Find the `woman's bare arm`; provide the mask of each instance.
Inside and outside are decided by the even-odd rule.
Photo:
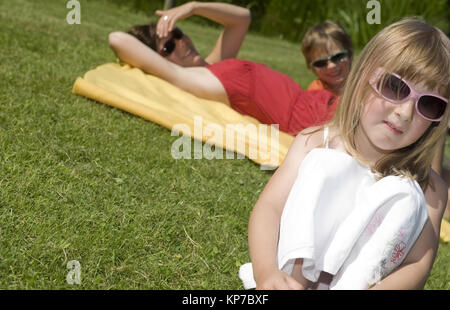
[[[157,76],[182,89],[200,98],[222,102],[227,104],[228,102],[226,91],[220,81],[207,69],[203,67],[182,67],[167,60],[144,44],[132,35],[122,32],[114,32],[109,35],[109,44],[119,59],[150,74]]]
[[[158,54],[132,35],[124,32],[113,32],[109,34],[109,44],[119,59],[124,62],[141,69],[147,73],[157,76],[171,83],[175,83],[179,72],[179,66],[165,59]]]
[[[157,24],[157,33],[162,37],[166,37],[169,33],[174,28],[177,21],[187,18],[193,15],[201,16],[220,24],[224,26],[224,30],[221,33],[212,51],[205,59],[210,64],[215,63],[228,58],[232,58],[236,57],[244,39],[251,21],[251,14],[249,10],[245,8],[227,3],[201,2],[192,1],[172,9],[163,11],[161,10],[156,11],[157,15],[161,16]]]

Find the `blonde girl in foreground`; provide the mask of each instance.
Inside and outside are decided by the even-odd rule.
[[[440,225],[447,200],[447,185],[430,167],[433,157],[446,130],[449,119],[448,99],[450,94],[449,84],[450,64],[450,42],[443,32],[415,18],[406,18],[387,27],[374,37],[363,50],[351,71],[335,117],[331,123],[321,127],[306,129],[296,137],[284,161],[264,188],[251,214],[249,225],[249,247],[252,264],[241,267],[240,276],[247,288],[254,286],[258,289],[316,289],[320,288],[343,289],[422,289],[429,275],[438,249]]]

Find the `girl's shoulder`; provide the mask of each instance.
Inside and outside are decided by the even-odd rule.
[[[328,148],[337,150],[345,152],[345,147],[344,147],[339,135],[335,129],[325,125],[320,126],[316,126],[307,128],[298,133],[293,142],[290,148],[294,152],[299,152],[305,155],[315,148]]]
[[[344,145],[341,139],[339,134],[336,129],[330,126],[327,125],[317,126],[307,128],[302,131],[297,135],[295,140],[302,141],[306,151],[309,151],[315,148],[320,148],[324,147],[341,151],[346,153]]]
[[[340,140],[333,129],[329,127],[328,134],[325,130],[326,126],[313,126],[305,129],[298,134],[291,145],[287,154],[283,162],[283,166],[290,166],[291,169],[294,169],[299,166],[305,157],[314,149],[320,148],[324,148],[327,137],[328,135],[329,144],[330,148],[339,149],[340,144]]]
[[[293,145],[297,146],[295,147],[303,149],[303,151],[307,153],[313,149],[323,146],[324,140],[325,126],[316,126],[310,127],[305,129],[298,133],[294,140]]]
[[[297,170],[301,163],[305,157],[311,150],[323,146],[323,136],[324,130],[323,126],[317,126],[305,129],[296,135],[294,140],[289,148],[288,152],[280,167],[283,171],[285,167],[289,170]]]

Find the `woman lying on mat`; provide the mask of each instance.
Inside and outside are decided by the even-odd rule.
[[[190,2],[178,7],[165,11],[158,10],[155,12],[160,18],[157,23],[133,26],[125,32],[114,32],[110,34],[110,43],[113,50],[120,41],[123,36],[132,35],[170,61],[184,67],[204,66],[230,58],[236,58],[248,29],[251,19],[250,10],[237,6],[224,3],[204,3]],[[310,84],[307,90],[327,89],[337,94],[340,92],[349,70],[349,66],[337,66],[329,68],[327,61],[331,60],[335,63],[352,58],[353,49],[350,36],[340,25],[330,21],[311,27],[305,35],[302,44],[302,52],[306,60],[308,68],[319,78]],[[177,21],[188,18],[193,15],[199,15],[222,24],[224,27],[211,53],[204,60],[199,54],[189,37],[174,25]],[[332,44],[346,48],[330,56],[327,49],[333,49]]]
[[[198,97],[221,102],[227,104],[240,113],[254,117],[264,124],[278,124],[280,130],[295,135],[305,128],[328,121],[334,113],[337,103],[337,98],[348,74],[352,57],[352,46],[350,37],[338,24],[326,22],[310,29],[303,41],[302,48],[310,68],[320,79],[311,91],[303,90],[293,79],[262,64],[233,58],[210,63],[202,62],[203,66],[189,67],[180,65],[179,55],[188,55],[194,51],[193,47],[187,50],[186,43],[191,47],[192,43],[177,27],[171,31],[170,39],[151,44],[147,36],[131,31],[132,35],[122,32],[114,32],[109,35],[109,44],[121,60],[148,73],[157,76]],[[219,38],[219,45],[226,41]],[[222,39],[226,37],[224,29]],[[180,52],[175,55],[179,47]],[[192,59],[199,59],[199,55]],[[173,54],[173,58],[167,57]]]

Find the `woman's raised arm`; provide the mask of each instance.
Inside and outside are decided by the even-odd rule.
[[[224,3],[197,2],[193,1],[174,8],[169,10],[159,10],[155,13],[162,18],[158,19],[157,28],[157,34],[161,37],[166,37],[169,33],[174,28],[177,21],[187,18],[193,15],[201,16],[223,25],[224,29],[221,33],[212,51],[205,59],[210,64],[218,62],[224,59],[236,57],[244,39],[251,21],[251,15],[249,10],[245,8],[230,4]]]

